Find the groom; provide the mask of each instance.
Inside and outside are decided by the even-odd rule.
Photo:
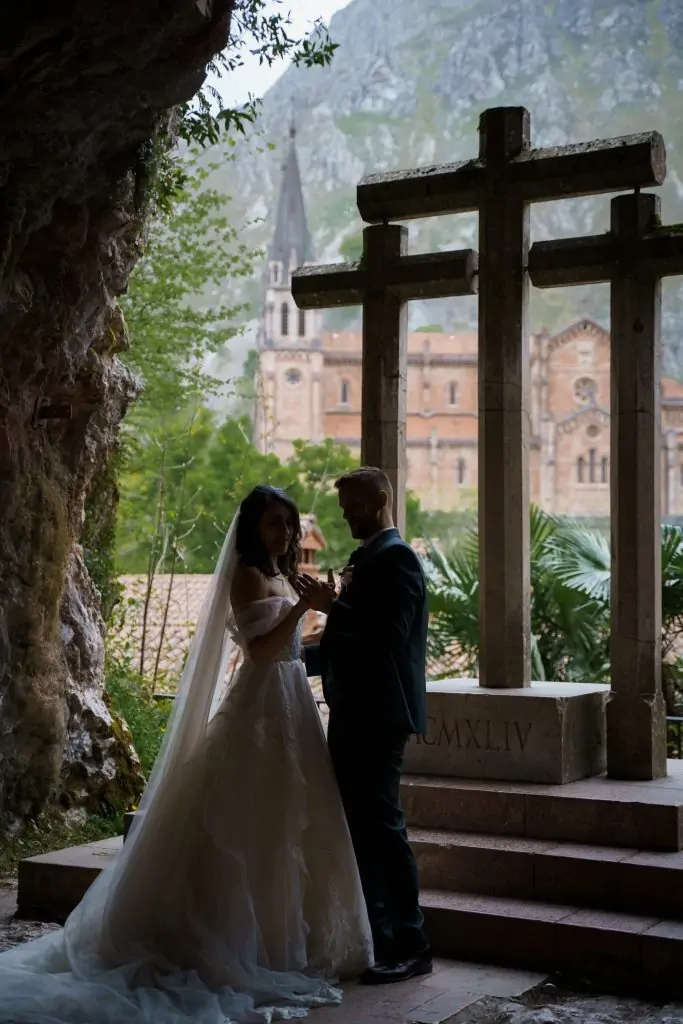
[[[400,800],[400,777],[405,745],[411,734],[426,732],[425,660],[428,617],[425,580],[419,559],[394,526],[392,516],[393,493],[389,478],[379,469],[364,467],[346,474],[336,482],[340,506],[354,538],[362,542],[343,574],[341,594],[307,576],[298,577],[301,595],[329,618],[319,644],[305,648],[308,675],[322,675],[324,695],[329,708],[328,743],[354,845],[373,934],[376,962],[361,979],[369,984],[393,982],[432,972],[432,961],[420,911],[417,868],[408,840]]]

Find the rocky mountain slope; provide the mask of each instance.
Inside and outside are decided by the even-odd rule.
[[[306,200],[318,258],[331,261],[353,252],[362,226],[355,210],[354,186],[364,173],[467,158],[476,155],[479,112],[491,106],[523,104],[531,111],[533,145],[551,145],[658,128],[668,144],[669,176],[662,192],[664,218],[669,221],[683,220],[683,4],[678,0],[514,0],[506,5],[497,0],[355,0],[333,17],[330,28],[339,48],[330,69],[289,69],[265,96],[259,134],[237,148],[235,159],[226,162],[217,176],[218,187],[234,197],[234,216],[251,225],[243,232],[248,243],[263,245],[269,239],[288,122],[294,113]],[[542,239],[605,229],[610,212],[607,197],[538,205],[532,213],[533,238]],[[606,287],[535,293],[532,326],[558,327],[576,315],[589,314],[608,320]],[[476,217],[465,216],[420,222],[411,225],[412,251],[476,244]],[[438,324],[449,329],[475,320],[476,302],[463,299],[419,304],[410,310],[413,325]],[[670,369],[683,363],[683,291],[672,281],[665,287],[665,329]],[[258,281],[253,281],[247,296],[257,309]],[[332,324],[354,316],[353,311],[333,314]]]

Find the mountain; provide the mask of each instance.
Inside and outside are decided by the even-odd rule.
[[[339,47],[329,68],[288,69],[264,97],[258,135],[238,145],[211,181],[234,198],[233,215],[244,224],[243,241],[264,247],[270,238],[288,125],[294,115],[304,192],[317,260],[334,261],[357,251],[362,226],[355,208],[355,184],[366,173],[471,158],[478,150],[477,124],[482,109],[504,105],[525,105],[531,112],[532,146],[547,146],[658,129],[667,142],[669,174],[661,191],[664,222],[683,221],[683,4],[678,0],[476,0],[355,0],[331,19],[330,32]],[[605,230],[609,216],[609,199],[605,196],[533,206],[532,238],[545,239]],[[608,323],[607,286],[533,293],[532,326],[552,329],[584,314]],[[476,245],[476,216],[467,215],[411,223],[411,252]],[[458,298],[411,305],[411,326],[438,325],[450,329],[475,323],[476,300]],[[665,283],[664,328],[668,371],[683,376],[683,286],[676,280]],[[329,314],[329,326],[342,326],[358,320],[355,310]],[[258,310],[260,283],[256,279],[247,286],[245,298]]]

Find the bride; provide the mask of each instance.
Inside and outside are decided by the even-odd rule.
[[[102,872],[62,929],[0,955],[0,1021],[28,1024],[162,1024],[262,1022],[306,1016],[308,1008],[341,1001],[335,980],[360,974],[372,961],[370,930],[354,855],[315,703],[300,656],[301,623],[308,606],[292,591],[287,578],[298,569],[301,533],[298,510],[285,492],[261,485],[245,499],[226,538],[188,656],[165,741],[141,803],[138,819],[113,867]],[[243,652],[243,665],[231,682],[224,682],[235,641]]]

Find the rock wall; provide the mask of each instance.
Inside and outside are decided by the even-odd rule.
[[[86,1],[47,5],[35,0],[5,3],[0,14],[0,522],[0,825],[37,813],[55,798],[68,807],[93,806],[134,786],[136,767],[103,699],[103,630],[98,594],[89,579],[78,546],[85,496],[93,474],[104,466],[116,439],[117,427],[138,386],[116,357],[127,341],[117,302],[145,239],[140,203],[141,152],[147,139],[168,129],[168,109],[192,96],[201,85],[207,60],[227,43],[232,0],[111,0],[104,5]]]

